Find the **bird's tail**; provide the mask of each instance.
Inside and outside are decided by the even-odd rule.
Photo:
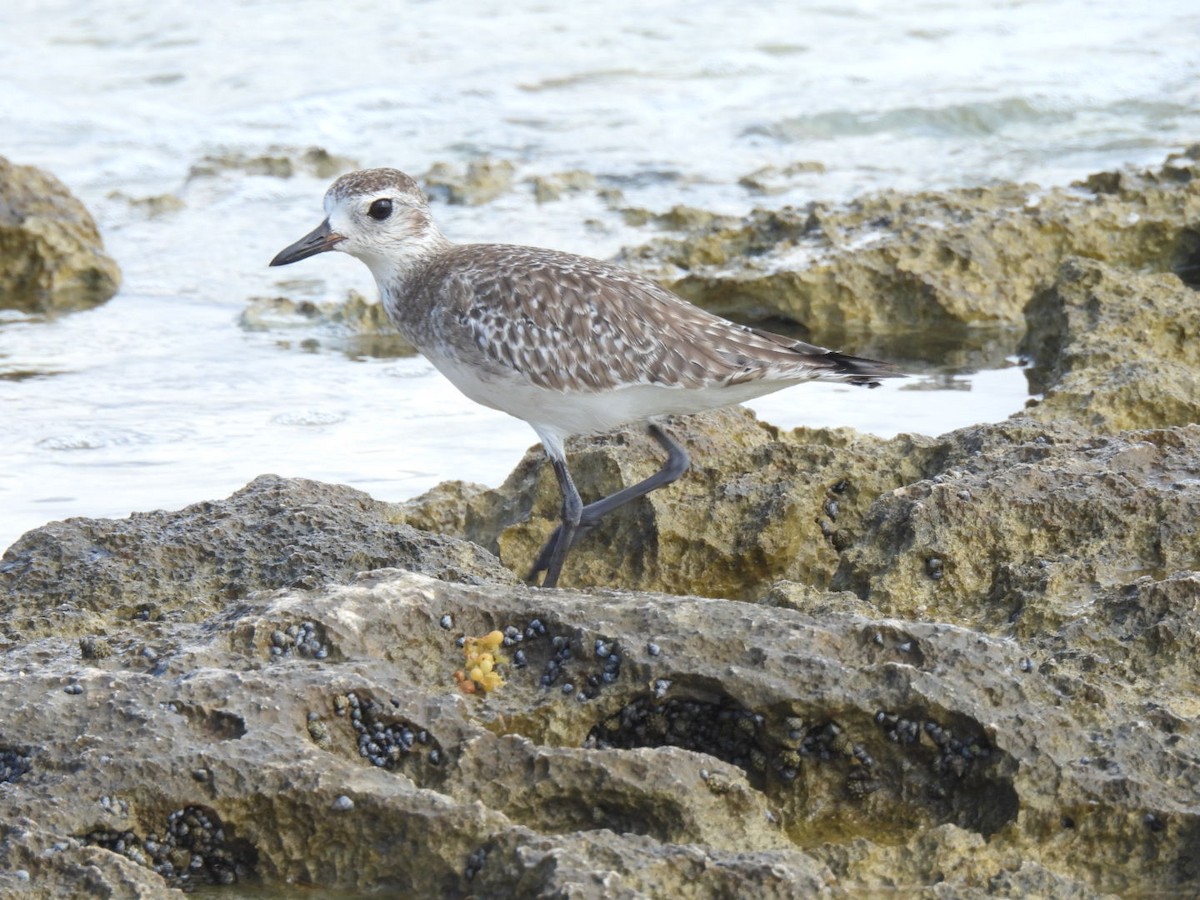
[[[880,386],[882,378],[907,377],[892,364],[866,358],[857,357],[836,351],[826,350],[822,356],[823,361],[828,364],[828,370],[817,376],[821,380],[831,380],[873,388]]]

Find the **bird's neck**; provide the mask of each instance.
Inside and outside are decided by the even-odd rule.
[[[404,283],[415,273],[454,245],[434,224],[429,223],[427,227],[406,237],[403,241],[381,253],[361,256],[362,260],[368,267],[381,288],[385,285],[396,286]]]

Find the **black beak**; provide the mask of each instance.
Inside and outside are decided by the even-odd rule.
[[[298,241],[285,248],[276,255],[268,265],[273,266],[280,266],[289,264],[332,249],[335,245],[346,238],[332,231],[328,218],[318,226],[318,227]]]

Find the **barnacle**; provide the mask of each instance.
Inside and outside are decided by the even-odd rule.
[[[497,629],[482,637],[465,637],[462,644],[465,660],[464,668],[454,672],[454,678],[459,687],[464,693],[489,692],[502,686],[504,681],[495,667],[509,662],[509,658],[498,652],[504,641],[504,633]]]

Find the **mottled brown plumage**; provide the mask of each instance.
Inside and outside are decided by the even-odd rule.
[[[568,549],[606,512],[677,478],[688,466],[687,456],[655,422],[661,417],[726,406],[808,380],[833,380],[868,386],[898,374],[890,365],[847,355],[727,321],[690,304],[645,277],[599,261],[557,251],[500,244],[455,245],[442,235],[417,184],[407,175],[394,169],[371,169],[342,176],[325,195],[327,218],[315,231],[278,254],[271,265],[286,264],[334,248],[362,258],[377,280],[388,315],[400,331],[469,398],[528,421],[539,435],[554,466],[564,497],[563,523],[535,563],[533,575],[545,568],[545,586],[555,585]],[[644,422],[669,455],[667,467],[646,481],[583,508],[566,467],[563,441],[570,435],[600,432],[631,422]]]
[[[396,323],[421,347],[435,340],[454,347],[464,358],[479,354],[498,375],[511,372],[548,391],[588,393],[610,391],[635,384],[696,390],[761,380],[802,381],[824,376],[861,384],[883,375],[877,364],[723,320],[681,299],[651,281],[611,265],[555,251],[507,245],[456,245],[439,254],[393,289],[389,310]]]

